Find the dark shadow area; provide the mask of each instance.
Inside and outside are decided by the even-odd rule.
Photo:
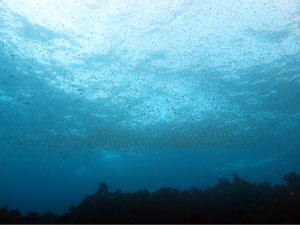
[[[213,187],[203,190],[196,187],[192,187],[182,191],[178,189],[167,187],[159,189],[153,193],[146,190],[141,190],[134,193],[123,193],[120,189],[110,193],[106,183],[100,183],[97,193],[86,197],[78,206],[71,206],[68,212],[61,216],[57,216],[49,211],[42,215],[32,212],[23,217],[18,210],[9,210],[5,205],[0,211],[0,222],[3,223],[164,223],[276,223],[300,223],[300,176],[295,173],[289,173],[283,177],[286,185],[277,185],[273,187],[267,182],[260,184],[255,184],[247,181],[234,174],[232,183],[226,179],[219,179],[219,182]]]

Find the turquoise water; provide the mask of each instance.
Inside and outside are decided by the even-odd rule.
[[[233,172],[250,181],[258,183],[268,180],[273,184],[282,183],[282,176],[292,171],[300,173],[300,2],[295,0],[207,1],[190,0],[98,1],[45,0],[41,1],[19,0],[1,0],[0,6],[0,206],[6,204],[12,209],[19,209],[23,214],[32,211],[43,212],[50,210],[58,214],[65,213],[71,204],[78,204],[86,195],[96,192],[99,182],[106,182],[111,190],[135,191],[144,188],[152,190],[165,186],[170,186],[183,189],[194,185],[203,188],[214,185],[218,178],[231,178]]]

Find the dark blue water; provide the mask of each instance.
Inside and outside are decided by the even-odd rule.
[[[153,191],[161,187],[169,186],[184,189],[191,186],[196,186],[204,189],[216,184],[219,178],[230,178],[233,172],[254,183],[269,181],[272,185],[282,183],[282,176],[290,172],[300,173],[300,3],[294,0],[271,1],[267,0],[239,1],[158,1],[154,0],[138,1],[41,1],[1,0],[0,5],[0,207],[5,204],[11,209],[19,209],[24,214],[30,211],[45,212],[49,210],[57,214],[65,213],[71,204],[76,205],[86,196],[96,191],[100,182],[106,182],[112,192],[118,188],[125,192],[147,189]]]

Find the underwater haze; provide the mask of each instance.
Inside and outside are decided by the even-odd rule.
[[[183,189],[192,186],[206,188],[216,184],[219,178],[231,178],[231,174],[235,173],[255,183],[270,181],[272,185],[282,182],[282,176],[290,172],[300,173],[300,2],[295,0],[77,0],[0,0],[0,207],[7,204],[10,209],[19,209],[23,214],[33,211],[43,213],[49,210],[59,215],[65,213],[72,204],[79,204],[84,197],[96,191],[100,182],[106,182],[111,190],[120,189],[127,193],[145,188],[152,191],[167,186]]]

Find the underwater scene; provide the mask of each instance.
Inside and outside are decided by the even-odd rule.
[[[300,223],[300,0],[66,0],[0,0],[0,223]]]

